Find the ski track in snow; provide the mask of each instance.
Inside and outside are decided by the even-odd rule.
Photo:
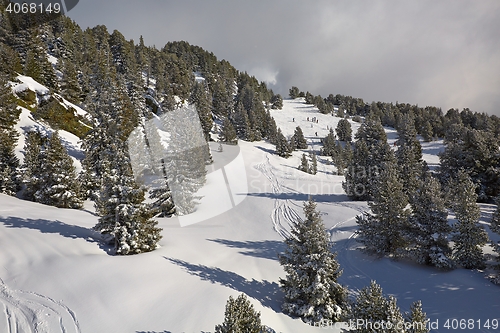
[[[17,290],[10,290],[0,278],[0,306],[1,310],[0,317],[0,331],[8,333],[81,333],[80,326],[75,314],[72,310],[62,303],[45,296],[32,292]]]
[[[337,259],[342,261],[344,272],[349,271],[350,274],[354,274],[354,277],[365,278],[370,278],[370,274],[362,270],[357,263],[354,263],[351,257],[352,253],[355,249],[357,243],[356,238],[358,233],[357,230],[349,235],[346,240],[343,246],[336,245],[333,250],[337,253]],[[332,202],[331,204],[348,208],[362,213],[366,211],[366,209],[357,205],[353,204],[337,202]],[[346,223],[356,219],[356,216],[348,219],[337,223],[328,230],[331,240],[333,237],[333,235],[336,229]]]
[[[300,216],[292,206],[299,206],[288,199],[276,198],[271,216],[274,230],[285,240],[290,234],[290,229],[295,221],[302,220]],[[337,246],[333,250],[337,252],[337,257],[341,259],[344,266],[344,271],[348,270],[352,274],[358,277],[370,278],[369,274],[360,269],[357,263],[351,258],[353,250],[358,243],[356,240],[357,232],[353,231],[348,237],[342,246]],[[282,185],[273,171],[273,167],[266,153],[266,160],[254,166],[260,172],[269,180],[273,194],[281,195],[294,192],[299,193]],[[339,206],[354,210],[363,213],[367,209],[356,204],[341,202],[330,202],[329,205]],[[347,223],[357,218],[353,217],[337,223],[327,230],[331,239],[336,229]]]
[[[291,206],[292,202],[288,199],[275,198],[274,208],[271,214],[271,218],[274,230],[284,239],[288,238],[290,235],[290,231],[294,223],[301,220],[300,215]],[[268,156],[266,153],[266,161],[255,166],[255,168],[263,174],[270,182],[273,194],[282,195],[290,192],[281,185],[277,177],[273,171],[273,168]]]

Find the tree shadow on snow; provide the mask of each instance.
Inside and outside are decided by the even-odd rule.
[[[285,251],[285,244],[281,241],[274,240],[260,241],[236,241],[221,239],[207,239],[210,241],[222,244],[228,247],[232,248],[243,249],[238,253],[248,256],[273,260],[278,260],[278,253],[281,253]]]
[[[259,146],[254,146],[257,148],[267,153],[272,154],[276,154],[276,151],[273,149],[269,149]]]
[[[248,193],[247,196],[263,197],[268,198],[285,200],[308,201],[310,196],[315,202],[323,203],[336,202],[340,202],[345,201],[349,198],[344,194],[320,194],[298,193],[289,193],[291,192],[284,193],[280,193],[262,192],[260,193]],[[304,189],[308,189],[305,186]]]
[[[91,243],[96,243],[100,245],[98,246],[109,254],[112,254],[112,247],[103,242],[101,234],[90,229],[74,225],[69,225],[57,220],[31,219],[25,219],[17,217],[8,217],[6,218],[0,218],[0,222],[6,226],[12,228],[24,228],[38,230],[42,233],[49,234],[58,234],[64,237],[74,239],[83,239]]]
[[[277,313],[281,312],[280,306],[283,295],[277,283],[265,280],[261,281],[253,280],[247,280],[242,276],[234,272],[226,271],[216,267],[209,267],[202,265],[191,264],[186,261],[164,257],[166,259],[172,263],[182,267],[191,275],[197,276],[203,280],[216,284],[216,283],[233,289],[257,300],[265,307],[270,308]]]

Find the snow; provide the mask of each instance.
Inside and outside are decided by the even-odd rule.
[[[64,98],[58,94],[53,94],[59,98],[57,99],[63,102],[62,106],[63,105],[66,109],[71,108],[73,108],[77,114],[84,117],[88,115],[87,111],[84,110],[80,107],[68,101]]]
[[[214,164],[208,167],[207,185],[203,189],[207,198],[192,215],[197,223],[187,223],[188,216],[158,219],[163,235],[159,249],[150,253],[124,257],[111,256],[107,246],[99,242],[100,236],[90,229],[98,222],[90,202],[86,202],[84,210],[57,209],[0,194],[0,330],[10,333],[24,331],[84,333],[125,332],[213,332],[215,325],[223,322],[225,304],[230,295],[235,297],[244,292],[261,316],[262,323],[279,332],[321,332],[325,328],[314,328],[281,313],[282,294],[277,283],[284,273],[277,259],[277,253],[283,250],[282,236],[289,230],[289,223],[302,214],[302,204],[312,194],[331,236],[340,266],[344,271],[339,282],[347,286],[351,294],[376,279],[386,293],[395,296],[402,311],[409,311],[412,302],[420,299],[428,317],[440,327],[432,332],[447,332],[444,326],[447,319],[474,319],[475,323],[498,318],[500,307],[500,289],[486,279],[483,272],[460,269],[446,272],[408,262],[373,258],[357,250],[355,217],[367,208],[367,202],[350,202],[341,188],[342,177],[331,174],[331,167],[320,156],[317,175],[310,175],[297,170],[302,152],[295,152],[291,158],[283,159],[273,154],[275,147],[265,142],[240,142],[238,147],[225,146],[222,152],[215,151],[218,145],[211,145]],[[310,149],[319,150],[319,140],[328,133],[327,127],[335,127],[340,118],[322,114],[299,100],[285,100],[283,110],[273,110],[272,114],[285,135],[291,135],[298,124],[311,144]],[[21,119],[16,127],[20,132],[34,126],[50,132],[48,127],[34,121],[28,110],[22,109]],[[442,141],[423,145],[424,159],[436,162],[436,153],[442,149]],[[481,223],[486,226],[492,210],[491,205],[482,205]],[[61,130],[61,137],[78,152],[78,140]],[[317,117],[320,122],[311,126],[306,117]],[[391,141],[397,139],[392,129],[387,131]],[[360,124],[352,122],[354,134]]]
[[[48,54],[47,53],[47,58],[49,62],[50,63],[54,66],[56,66],[58,62],[58,58],[55,57],[55,56]]]
[[[29,131],[36,130],[40,131],[44,135],[49,135],[55,131],[47,125],[35,120],[29,110],[20,106],[21,114],[18,122],[16,123],[15,128],[20,135],[15,150],[16,155],[22,163],[24,159],[25,136]],[[81,162],[84,156],[84,154],[80,145],[80,140],[76,135],[60,129],[59,134],[62,142],[72,159],[77,172],[82,171]]]
[[[49,95],[50,92],[48,88],[39,83],[29,76],[19,75],[16,79],[22,83],[20,83],[16,82],[12,83],[14,93],[15,92],[19,92],[24,91],[27,89],[31,90],[35,92],[40,96],[44,96]]]
[[[198,72],[194,72],[195,81],[198,83],[202,83],[206,80],[205,79],[202,74],[203,73]]]

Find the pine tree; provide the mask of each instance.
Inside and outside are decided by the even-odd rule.
[[[394,296],[390,295],[388,298],[387,312],[387,316],[386,323],[387,329],[384,330],[384,333],[406,333],[404,319],[402,313],[397,305],[397,301]]]
[[[198,113],[205,137],[207,143],[210,139],[210,132],[213,126],[211,98],[209,94],[208,88],[202,83],[196,83],[193,88],[193,90],[190,99],[190,103],[194,104]]]
[[[292,137],[294,144],[294,149],[305,149],[308,147],[307,142],[301,129],[300,126],[297,126]]]
[[[21,112],[19,109],[17,109],[16,99],[12,92],[11,86],[8,83],[9,78],[4,74],[0,72],[0,129],[11,131],[18,120]]]
[[[302,156],[301,161],[301,165],[298,167],[300,171],[307,172],[305,173],[310,173],[310,169],[308,161],[305,153],[303,153]]]
[[[280,128],[278,128],[276,143],[276,154],[279,156],[286,158],[290,157],[292,152],[292,149],[289,143],[285,137],[282,133]]]
[[[281,110],[283,107],[283,99],[281,95],[279,94],[275,94],[277,95],[273,95],[273,96],[271,99],[272,109],[274,109]]]
[[[342,183],[343,188],[349,197],[358,200],[365,200],[371,198],[371,180],[378,171],[374,165],[372,168],[368,161],[369,155],[369,149],[365,141],[359,139],[354,145],[353,156],[350,164],[349,164],[345,173],[345,182]]]
[[[37,56],[33,50],[28,50],[26,56],[25,64],[24,69],[24,74],[33,78],[35,81],[40,82],[42,81],[41,76],[41,69],[39,64],[38,63],[36,58]]]
[[[274,118],[269,115],[269,120],[268,137],[267,137],[270,143],[274,145],[276,145],[277,141],[277,137],[278,129],[275,121]]]
[[[423,126],[421,130],[422,131],[421,133],[426,143],[427,142],[431,142],[433,139],[434,133],[433,128],[430,122],[431,121],[426,121]]]
[[[234,113],[233,118],[233,122],[236,133],[238,138],[249,141],[253,141],[254,139],[253,130],[252,130],[247,110],[245,110],[242,103],[237,103]]]
[[[416,191],[423,164],[422,157],[422,151],[421,146],[416,136],[416,131],[414,125],[414,118],[405,114],[398,129],[399,138],[397,143],[399,147],[395,154],[397,159],[400,170],[400,175],[403,182],[405,192],[411,201],[413,195]]]
[[[464,170],[460,169],[457,175],[457,179],[453,181],[450,187],[455,196],[452,203],[452,207],[456,215],[458,221],[453,228],[456,233],[453,237],[454,245],[454,257],[457,263],[467,269],[484,268],[485,264],[482,247],[487,243],[488,239],[486,232],[478,223],[480,215],[480,211],[476,202],[477,198],[475,190],[476,186],[472,182],[470,178]]]
[[[305,220],[295,222],[292,228],[291,235],[285,240],[286,248],[285,252],[279,255],[279,260],[286,273],[285,279],[280,279],[281,287],[285,295],[285,300],[282,306],[283,311],[289,315],[299,317],[306,322],[319,322],[323,320],[339,321],[344,312],[343,307],[345,303],[346,291],[337,281],[342,272],[336,259],[336,255],[330,251],[329,235],[326,231],[315,203],[311,200],[304,205]]]
[[[48,141],[44,156],[41,163],[39,185],[40,187],[34,195],[36,201],[45,204],[61,208],[81,208],[83,205],[81,198],[79,196],[79,187],[76,181],[77,177],[73,162],[61,142],[58,132],[54,132]]]
[[[235,299],[231,295],[226,303],[224,323],[215,326],[215,333],[260,333],[264,331],[264,326],[261,325],[260,313],[254,310],[253,306],[243,293]]]
[[[349,316],[352,321],[363,320],[363,325],[357,326],[354,332],[359,333],[373,333],[377,332],[384,333],[388,332],[386,329],[387,326],[382,324],[387,322],[392,319],[402,317],[401,314],[395,305],[395,299],[388,300],[383,294],[382,287],[372,280],[370,285],[360,290],[353,304]]]
[[[368,200],[372,199],[375,185],[382,169],[382,164],[391,160],[393,153],[387,142],[387,136],[378,118],[372,115],[366,117],[365,121],[360,127],[356,134],[357,141],[355,142],[353,156],[345,174],[345,181],[342,185],[345,191],[350,198],[356,200]]]
[[[14,196],[20,189],[20,183],[18,170],[19,164],[19,160],[15,154],[15,145],[18,137],[14,135],[13,131],[9,131],[0,129],[0,193]]]
[[[25,154],[22,168],[23,172],[23,181],[25,185],[25,189],[23,193],[24,198],[31,201],[35,201],[35,194],[41,189],[42,175],[41,173],[42,169],[42,163],[44,158],[45,140],[39,132],[31,131],[26,134],[24,150]]]
[[[340,141],[344,141],[349,142],[352,140],[352,130],[350,122],[346,119],[344,118],[339,121],[337,126],[336,129],[337,136]]]
[[[351,162],[353,157],[352,154],[351,142],[347,142],[343,148],[341,142],[337,142],[333,151],[332,152],[332,163],[336,166],[338,175],[344,175],[345,170]]]
[[[313,176],[314,175],[317,173],[317,160],[315,152],[311,152],[309,155],[309,156],[311,160],[311,165],[310,172]]]
[[[62,69],[63,74],[61,82],[61,91],[63,96],[68,100],[73,103],[79,104],[81,102],[82,90],[78,82],[78,74],[72,61],[68,60],[64,60],[63,65],[63,71]]]
[[[18,138],[18,134],[13,125],[17,122],[20,112],[16,108],[14,96],[12,95],[10,86],[7,85],[7,77],[0,73],[0,193],[4,193],[10,195],[15,195],[16,192],[20,190],[20,180],[18,170],[19,164],[19,160],[15,154],[15,148]]]
[[[333,128],[330,128],[329,134],[322,140],[323,146],[321,150],[321,155],[326,156],[333,156],[335,148],[336,141],[335,140],[335,135],[333,131]]]
[[[163,217],[167,217],[175,214],[176,210],[175,205],[173,202],[172,195],[168,184],[164,178],[160,180],[165,183],[161,187],[152,188],[149,192],[149,197],[155,200],[150,206],[153,212],[153,216]]]
[[[48,60],[45,48],[38,36],[33,35],[31,41],[32,43],[29,48],[27,52],[24,71],[26,76],[30,76],[36,81],[42,84],[51,89],[57,88],[58,84],[56,76],[52,64]]]
[[[458,170],[463,169],[468,173],[474,183],[479,185],[476,190],[480,201],[487,202],[500,195],[500,170],[497,165],[500,165],[500,154],[498,154],[498,140],[492,132],[466,128],[461,125],[455,124],[450,126],[449,132],[453,132],[446,139],[447,146],[443,152],[439,154],[440,160],[440,166],[439,170],[441,179],[445,181],[452,179],[457,178]]]
[[[404,234],[408,227],[408,218],[409,212],[406,208],[408,201],[407,197],[403,190],[403,185],[399,178],[396,166],[394,160],[394,156],[392,162],[388,162],[383,164],[381,173],[375,187],[373,201],[369,202],[372,213],[365,213],[357,217],[357,222],[359,226],[359,235],[358,240],[365,245],[365,250],[370,253],[381,255],[391,254],[399,256],[407,244]]]
[[[406,317],[408,324],[409,322],[407,332],[410,333],[429,333],[428,325],[429,319],[427,319],[426,313],[422,309],[422,304],[420,300],[419,300],[412,303],[409,315],[408,313]]]
[[[229,144],[236,145],[238,141],[236,132],[233,126],[229,120],[228,118],[224,118],[224,119],[221,130],[218,137],[219,141]]]
[[[293,86],[293,87],[289,89],[289,97],[292,99],[298,98],[300,94],[299,89],[298,87]]]
[[[129,255],[155,250],[161,237],[161,229],[157,227],[158,222],[152,219],[154,213],[144,202],[144,189],[138,186],[134,179],[125,143],[118,140],[109,148],[118,162],[104,161],[109,165],[101,186],[99,195],[95,204],[97,213],[100,217],[94,229],[102,233],[112,235],[115,253],[121,255]]]
[[[409,221],[410,223],[409,242],[415,245],[411,253],[418,263],[435,266],[439,268],[453,268],[453,263],[451,259],[451,250],[448,244],[447,236],[451,232],[451,228],[448,224],[447,217],[448,213],[446,209],[445,202],[441,192],[440,182],[429,173],[427,173],[417,189],[413,200],[411,204],[412,210],[412,214]]]

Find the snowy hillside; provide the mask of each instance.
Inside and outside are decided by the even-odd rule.
[[[284,273],[277,259],[277,253],[283,250],[283,236],[290,230],[289,223],[302,214],[302,204],[311,195],[317,203],[338,255],[338,260],[344,271],[340,281],[352,293],[376,280],[387,294],[396,296],[402,311],[408,311],[411,303],[420,299],[431,322],[438,322],[438,328],[432,332],[448,332],[444,325],[448,319],[474,319],[483,323],[487,320],[498,319],[500,311],[500,288],[491,284],[481,272],[461,269],[445,272],[411,263],[369,257],[357,250],[355,216],[368,208],[366,202],[350,202],[342,188],[343,176],[332,175],[332,167],[325,158],[319,157],[318,174],[311,175],[297,170],[302,152],[296,152],[286,160],[274,154],[274,146],[264,141],[250,142],[240,141],[238,146],[225,146],[222,152],[218,151],[218,144],[210,144],[215,164],[208,166],[208,183],[200,192],[206,195],[191,221],[188,216],[158,219],[163,235],[159,249],[149,253],[125,257],[109,255],[109,249],[99,241],[100,236],[90,229],[98,222],[90,202],[81,210],[57,209],[0,194],[0,331],[9,333],[28,332],[109,333],[213,332],[216,324],[222,323],[226,301],[230,295],[246,294],[256,309],[261,312],[262,323],[279,332],[319,332],[325,329],[311,328],[298,319],[292,319],[281,312],[282,294],[277,283]],[[286,137],[292,135],[296,126],[301,126],[312,150],[318,151],[320,139],[326,135],[331,127],[335,128],[340,118],[321,114],[312,106],[305,105],[301,99],[284,101],[284,109],[271,112]],[[432,166],[438,162],[437,153],[443,149],[442,142],[423,143],[424,159]],[[81,158],[76,136],[60,133],[73,157]],[[23,131],[40,124],[34,122],[27,110],[23,110],[17,129]],[[482,205],[481,222],[486,226],[493,211],[493,205]],[[398,138],[395,130],[386,129],[390,145]],[[478,329],[474,332],[494,332],[494,329]],[[353,133],[360,125],[352,121]],[[306,118],[316,117],[319,122],[313,123]]]

